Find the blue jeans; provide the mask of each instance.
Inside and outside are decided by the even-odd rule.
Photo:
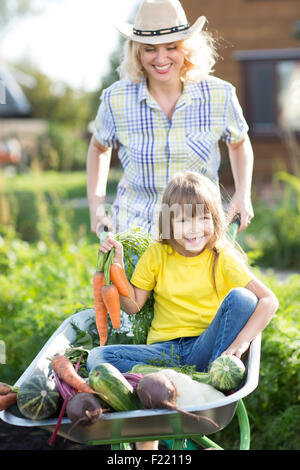
[[[210,363],[219,356],[228,348],[245,325],[255,309],[258,301],[257,297],[250,291],[245,288],[233,288],[223,301],[212,322],[204,332],[199,336],[178,338],[174,340],[146,345],[108,345],[92,349],[88,355],[87,364],[88,371],[98,364],[103,362],[107,362],[112,364],[122,372],[130,371],[135,364],[144,364],[162,359],[166,361],[166,366],[191,365],[195,365],[197,371],[206,371]]]

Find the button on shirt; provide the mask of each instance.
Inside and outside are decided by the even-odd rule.
[[[218,78],[210,76],[198,82],[184,82],[182,95],[177,102],[171,121],[169,119],[149,92],[144,80],[138,84],[123,80],[116,82],[103,91],[95,123],[94,137],[105,147],[119,148],[119,157],[124,170],[124,174],[118,186],[117,195],[112,209],[113,221],[117,231],[124,231],[132,225],[143,227],[154,236],[157,236],[157,224],[162,194],[168,182],[175,174],[187,171],[192,171],[204,174],[217,183],[220,160],[219,140],[229,143],[236,143],[243,139],[248,130],[234,87],[229,83]]]

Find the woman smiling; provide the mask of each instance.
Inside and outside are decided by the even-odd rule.
[[[118,26],[120,33],[127,38],[124,48],[124,56],[119,68],[120,80],[103,91],[87,158],[88,194],[92,231],[96,232],[99,225],[105,224],[112,230],[125,230],[131,225],[141,226],[154,236],[157,236],[157,217],[164,188],[175,174],[186,171],[194,171],[205,175],[217,184],[220,159],[219,141],[224,141],[228,148],[235,186],[235,192],[229,206],[228,217],[230,221],[238,212],[241,220],[240,230],[244,230],[253,216],[251,200],[251,185],[253,165],[253,151],[247,134],[248,128],[234,88],[231,84],[212,75],[217,56],[213,39],[209,33],[203,30],[206,20],[202,15],[192,26],[188,22],[179,0],[144,0],[139,9],[133,25],[125,24]],[[105,191],[109,165],[110,152],[112,148],[118,149],[124,174],[118,186],[117,195],[112,208],[112,219],[104,213]]]

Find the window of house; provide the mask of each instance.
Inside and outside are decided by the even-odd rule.
[[[253,136],[258,137],[276,136],[283,127],[288,128],[294,131],[300,132],[300,49],[281,49],[277,50],[241,51],[236,53],[236,57],[241,63],[244,85],[245,101],[244,112],[250,128],[250,132]]]

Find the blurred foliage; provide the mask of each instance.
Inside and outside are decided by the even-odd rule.
[[[257,276],[276,294],[280,305],[276,315],[262,333],[262,341],[260,375],[258,388],[244,399],[249,418],[251,430],[251,449],[260,450],[300,450],[299,420],[300,414],[300,339],[299,335],[300,327],[300,275],[290,275],[285,282],[280,282],[273,274],[263,275],[256,269]],[[216,441],[226,448],[239,448],[239,431],[237,419],[234,419],[226,429],[216,435]]]
[[[19,18],[27,14],[40,13],[48,0],[1,0],[0,5],[0,24],[2,28],[9,23],[17,18]],[[55,1],[61,1],[57,0]]]
[[[72,199],[79,199],[85,201],[86,195],[86,172],[56,172],[52,171],[42,172],[36,170],[26,174],[21,174],[10,177],[6,177],[0,171],[0,226],[5,227],[9,227],[15,231],[19,238],[30,243],[37,242],[40,238],[40,232],[39,223],[41,216],[41,201],[49,205],[49,212],[54,216],[60,205],[66,219],[71,226],[72,231],[80,231],[81,234],[85,234],[89,241],[96,241],[95,235],[90,232],[89,227],[90,222],[89,217],[89,210],[86,204],[82,206],[76,204],[72,204]],[[111,167],[107,184],[107,194],[112,196],[116,194],[116,189],[122,173],[122,169]]]
[[[272,189],[273,198],[272,202],[268,203],[260,199],[256,199],[254,203],[254,209],[255,215],[246,232],[241,233],[240,242],[242,246],[252,261],[261,266],[272,267],[279,269],[300,269],[300,178],[294,175],[282,171],[274,174]]]
[[[0,238],[0,337],[5,340],[7,360],[6,364],[0,365],[0,379],[12,384],[28,366],[51,335],[58,327],[64,319],[76,311],[92,306],[92,286],[91,281],[96,262],[97,247],[78,239],[75,243],[73,238],[69,236],[69,228],[60,226],[53,238],[53,230],[47,232],[52,219],[48,219],[43,228],[43,239],[32,245],[13,236],[9,241],[7,234],[4,238]]]
[[[20,62],[16,65],[25,72],[34,78],[36,83],[35,87],[26,89],[26,95],[32,107],[32,117],[41,119],[45,119],[52,123],[67,125],[71,127],[84,127],[89,121],[90,117],[90,109],[89,102],[90,92],[75,90],[68,85],[62,82],[58,82],[51,79],[43,73],[33,64],[27,61],[25,62]]]
[[[111,54],[109,62],[110,62],[109,71],[107,74],[102,77],[101,82],[101,87],[90,95],[90,107],[92,119],[96,117],[97,112],[100,102],[100,98],[102,91],[107,88],[116,81],[120,79],[118,72],[118,68],[121,60],[123,46],[125,39],[121,37],[118,46],[115,51]]]
[[[58,123],[50,122],[48,128],[48,133],[38,137],[37,146],[37,154],[34,160],[39,163],[40,168],[44,170],[69,171],[83,170],[86,166],[86,160],[88,148],[88,141],[77,131],[70,126],[68,126]]]
[[[0,173],[0,193],[6,193],[7,195],[21,191],[35,191],[39,189],[45,191],[46,193],[50,191],[56,191],[59,196],[63,199],[81,198],[86,196],[86,171],[66,172],[62,173],[53,171],[41,172],[37,170],[29,173],[10,176],[6,176]],[[123,172],[121,168],[110,168],[107,184],[107,193],[111,195],[115,194],[117,186]]]
[[[110,71],[100,79],[101,84],[97,90],[90,92],[83,90],[75,90],[63,82],[58,82],[51,79],[39,70],[37,66],[27,60],[19,62],[14,66],[30,76],[35,80],[35,87],[23,89],[31,106],[31,118],[42,119],[48,122],[48,128],[46,133],[38,137],[35,152],[31,152],[30,162],[34,161],[38,162],[42,170],[50,170],[65,171],[85,169],[86,165],[86,159],[91,131],[91,125],[96,116],[100,101],[101,91],[119,79],[117,69],[120,62],[121,52],[121,45],[125,41],[121,39],[119,47],[110,56]]]

